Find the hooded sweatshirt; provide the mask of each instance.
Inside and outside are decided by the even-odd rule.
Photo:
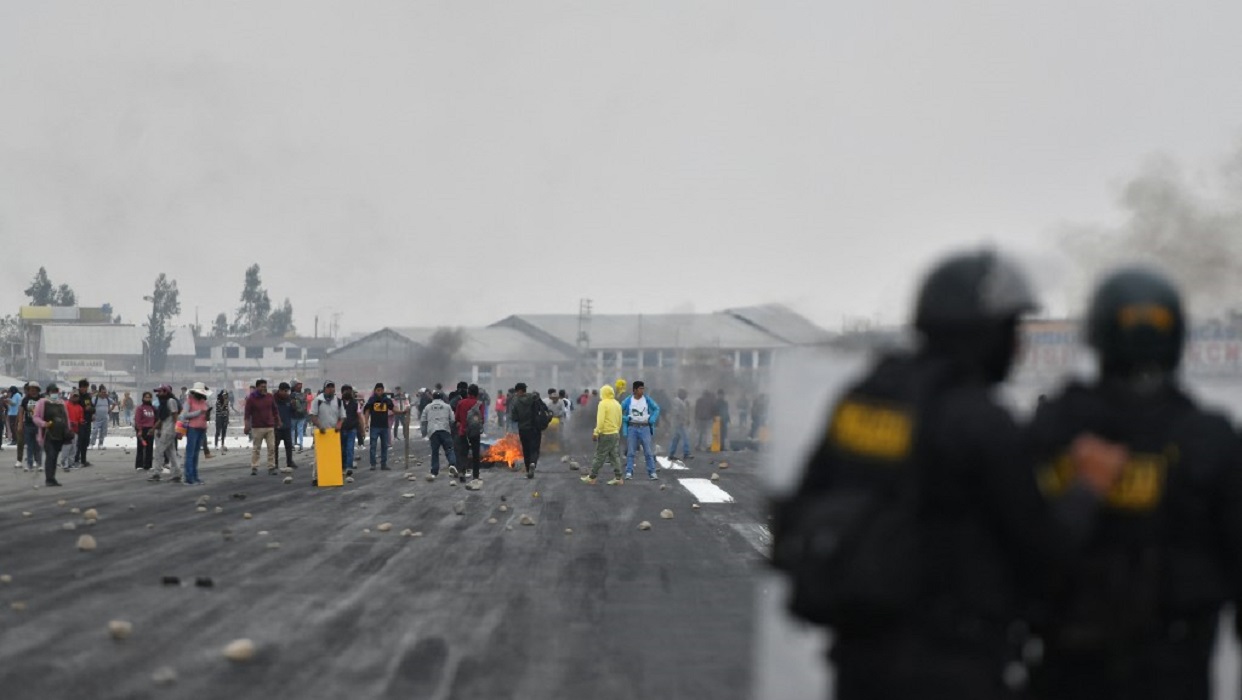
[[[597,411],[597,423],[594,432],[594,436],[619,434],[622,426],[622,414],[621,405],[615,398],[614,388],[605,384],[600,391],[601,397]]]

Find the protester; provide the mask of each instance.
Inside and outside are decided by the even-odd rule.
[[[653,443],[654,431],[657,425],[661,410],[659,405],[651,398],[646,395],[645,382],[636,380],[632,385],[633,394],[622,401],[622,435],[626,437],[627,443],[625,478],[632,479],[636,450],[641,447],[644,455],[649,480],[658,480]]]
[[[296,394],[291,394],[291,386],[285,382],[280,382],[275,397],[275,403],[279,419],[275,431],[276,461],[279,461],[280,446],[284,444],[286,459],[286,469],[294,469],[296,465],[293,461],[293,443],[292,434],[298,421],[294,414],[295,407],[302,401],[300,392]]]
[[[94,406],[92,443],[97,451],[102,451],[106,450],[105,440],[109,425],[109,414],[112,400],[105,386],[101,384],[96,391],[94,399]]]
[[[68,422],[68,437],[60,452],[60,466],[63,471],[68,472],[80,462],[76,459],[77,453],[76,449],[63,449],[63,447],[76,447],[76,439],[77,431],[84,418],[84,412],[79,394],[75,392],[70,392],[67,400],[63,402],[66,410]]]
[[[376,456],[377,440],[381,443],[379,465],[380,470],[390,470],[387,463],[390,443],[390,420],[394,410],[393,403],[384,393],[384,387],[383,383],[377,383],[363,410],[367,428],[371,442],[369,455],[370,459],[370,470],[377,470]]]
[[[187,394],[185,409],[180,418],[186,427],[187,448],[184,469],[184,483],[189,485],[205,483],[198,477],[198,462],[199,452],[205,444],[208,421],[207,414],[212,405],[207,401],[211,391],[201,382],[196,382]]]
[[[231,398],[227,390],[221,389],[216,398],[214,418],[215,422],[214,445],[220,447],[223,453],[228,453],[227,438],[232,407]]]
[[[495,409],[495,417],[498,430],[503,435],[507,430],[507,422],[508,416],[507,411],[508,397],[505,392],[498,390],[496,396],[494,405]]]
[[[290,443],[300,454],[303,450],[303,441],[307,423],[308,405],[311,399],[304,390],[301,382],[295,379],[290,387],[288,399],[290,416],[289,429]],[[287,455],[290,468],[295,466],[292,462],[291,456]]]
[[[464,481],[467,467],[472,470],[472,479],[476,481],[480,479],[481,445],[481,438],[485,422],[484,409],[485,405],[479,399],[479,386],[472,384],[467,387],[467,396],[459,402],[454,412],[457,429],[457,455],[466,461],[462,463],[460,473],[454,465],[449,468],[450,474],[457,475]]]
[[[78,427],[76,443],[76,456],[75,461],[79,462],[83,467],[91,466],[87,454],[92,442],[92,437],[97,411],[95,400],[97,388],[89,384],[89,380],[83,378],[78,383],[78,392],[84,414],[82,423]]]
[[[18,429],[18,414],[20,406],[21,393],[17,386],[10,386],[7,393],[5,406],[6,410],[6,419],[10,440],[10,444],[16,446],[18,451],[16,467],[20,467],[24,450],[24,437]]]
[[[170,474],[172,482],[182,482],[182,470],[176,448],[178,437],[176,425],[182,409],[182,404],[173,394],[172,386],[163,383],[157,390],[159,404],[156,415],[155,440],[155,455],[159,456],[165,465],[163,473]],[[161,471],[153,471],[147,480],[157,482],[162,480]]]
[[[135,409],[132,420],[136,435],[137,445],[135,460],[135,469],[150,472],[153,466],[153,460],[155,436],[155,427],[157,419],[151,392],[143,392],[140,403]]]
[[[717,402],[709,390],[705,389],[695,404],[695,412],[696,438],[695,451],[701,451],[711,448],[713,440],[713,421],[717,414]]]
[[[362,412],[360,404],[351,385],[346,384],[341,386],[341,399],[343,416],[340,430],[341,432],[342,460],[346,477],[352,476],[355,459],[355,444],[359,429]]]
[[[423,434],[429,436],[431,455],[431,474],[437,477],[439,473],[439,452],[443,449],[447,461],[450,466],[450,474],[456,475],[456,458],[454,446],[455,423],[453,409],[445,402],[443,392],[436,390],[433,395],[433,400],[422,410],[420,418],[420,427]]]
[[[541,415],[550,413],[538,394],[528,393],[526,383],[518,383],[515,387],[515,397],[510,403],[509,414],[510,422],[517,426],[523,454],[525,475],[529,479],[533,479],[539,458],[542,439]]]
[[[720,431],[720,451],[725,452],[731,451],[731,446],[728,437],[729,429],[731,421],[731,414],[730,405],[724,390],[720,388],[717,392],[716,414],[715,417],[719,419]]]
[[[340,431],[345,419],[343,403],[340,398],[335,395],[335,382],[329,381],[324,384],[322,392],[312,401],[309,413],[309,419],[315,431],[314,444],[316,448],[316,458],[312,467],[312,486],[318,486],[318,463],[322,453],[318,451],[320,437],[329,429]],[[342,468],[345,466],[342,459]]]
[[[260,456],[264,442],[267,447],[267,466],[269,475],[277,475],[276,429],[281,426],[274,395],[268,392],[268,385],[266,379],[258,379],[255,384],[255,391],[247,397],[243,413],[244,423],[243,433],[250,437],[252,443],[251,456],[251,476],[257,475]]]
[[[28,472],[34,470],[36,466],[42,464],[42,449],[39,440],[39,427],[34,420],[34,414],[36,406],[41,397],[40,385],[36,382],[32,381],[25,386],[26,393],[19,404],[19,429],[23,436],[25,448],[25,464],[24,471]]]
[[[135,404],[130,392],[125,391],[121,400],[122,423],[127,426],[132,426],[135,409]]]
[[[683,446],[683,461],[692,459],[688,429],[690,424],[690,406],[687,400],[688,394],[687,389],[679,388],[671,403],[670,413],[672,417],[670,421],[673,433],[668,452],[669,459],[675,458],[678,446]]]
[[[584,483],[595,484],[599,473],[605,463],[611,463],[615,477],[608,481],[608,485],[621,486],[624,482],[622,472],[622,463],[619,449],[620,437],[623,421],[621,404],[615,400],[615,392],[613,387],[605,385],[600,390],[601,398],[598,405],[596,422],[592,437],[596,444],[595,452],[589,474],[580,478]]]
[[[392,434],[393,441],[397,440],[401,431],[403,431],[403,438],[407,443],[409,439],[410,417],[412,404],[408,395],[398,386],[395,390],[392,399],[394,407]]]
[[[57,463],[62,445],[72,438],[69,429],[68,415],[56,385],[49,384],[44,398],[38,400],[35,406],[33,420],[38,429],[36,439],[43,450],[44,462],[45,485],[51,487],[61,486],[56,477]]]

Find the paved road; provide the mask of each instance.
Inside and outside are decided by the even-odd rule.
[[[336,490],[310,487],[308,450],[291,486],[265,474],[252,478],[240,449],[203,463],[203,487],[148,483],[133,472],[129,456],[116,449],[90,455],[97,466],[63,476],[61,489],[35,488],[42,479],[12,468],[13,448],[6,448],[0,479],[0,573],[13,577],[0,591],[0,687],[5,698],[344,698],[749,698],[756,587],[761,571],[762,505],[755,453],[731,455],[724,471],[699,458],[688,472],[663,471],[660,484],[638,480],[616,487],[582,485],[576,473],[552,457],[533,482],[502,469],[486,470],[483,491],[467,492],[442,479],[407,481],[399,463],[392,472],[360,472],[357,482]],[[736,503],[707,503],[692,511],[696,499],[677,477],[707,477],[713,470]],[[222,658],[222,647],[242,636],[258,643],[256,659],[241,665]],[[110,639],[106,624],[115,618],[133,622],[133,636],[122,643]],[[176,670],[176,684],[160,686],[151,677],[164,666]],[[85,532],[98,539],[97,551],[80,553],[75,542]],[[87,526],[71,508],[99,510],[99,522]],[[213,578],[213,589],[192,586],[199,575]],[[162,586],[163,576],[179,576],[186,586]],[[196,498],[211,496],[206,514],[196,511]],[[519,525],[522,513],[535,518],[535,526]],[[421,538],[402,537],[405,528],[424,533]],[[674,520],[659,518],[665,507],[674,510]]]

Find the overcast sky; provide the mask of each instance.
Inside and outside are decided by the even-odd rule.
[[[768,301],[785,302],[831,329],[851,315],[901,320],[922,266],[939,251],[989,241],[1023,252],[1045,281],[1058,279],[1053,233],[1064,224],[1114,221],[1119,188],[1155,153],[1193,168],[1212,168],[1242,137],[1241,3],[1121,1],[963,2],[496,1],[76,2],[1,0],[0,16],[0,303],[14,311],[39,264],[75,289],[83,306],[110,302],[128,321],[139,321],[156,275],[165,271],[180,284],[184,322],[236,309],[246,266],[257,261],[274,302],[291,297],[299,330],[310,334],[315,313],[340,312],[342,332],[370,330],[386,325],[483,324],[520,312],[577,312],[578,298],[591,297],[597,313],[704,311]]]

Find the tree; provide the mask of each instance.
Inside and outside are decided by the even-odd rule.
[[[175,280],[169,281],[164,273],[160,273],[155,282],[155,286],[152,296],[152,311],[145,326],[148,330],[147,345],[150,370],[157,373],[163,371],[166,365],[167,355],[175,331],[169,328],[169,322],[180,313],[179,292]]]
[[[282,307],[271,313],[268,319],[267,326],[267,330],[270,335],[278,337],[293,334],[297,331],[293,320],[293,308],[289,299],[285,298]]]
[[[256,263],[247,269],[245,279],[243,291],[240,298],[241,304],[237,311],[237,315],[233,327],[235,333],[244,335],[265,329],[271,310],[271,302],[267,292],[262,286],[259,265]]]
[[[229,336],[230,328],[226,314],[222,312],[217,315],[213,324],[211,334],[213,338],[221,338]]]
[[[21,364],[21,349],[24,343],[24,331],[20,319],[10,314],[0,319],[0,356],[7,361],[9,373],[24,372],[25,368]]]
[[[32,306],[52,306],[55,300],[56,290],[48,277],[45,267],[40,267],[31,284],[24,292],[26,296],[30,297]]]
[[[77,305],[76,295],[72,289],[66,284],[62,283],[56,291],[52,305],[63,307],[71,307]]]

